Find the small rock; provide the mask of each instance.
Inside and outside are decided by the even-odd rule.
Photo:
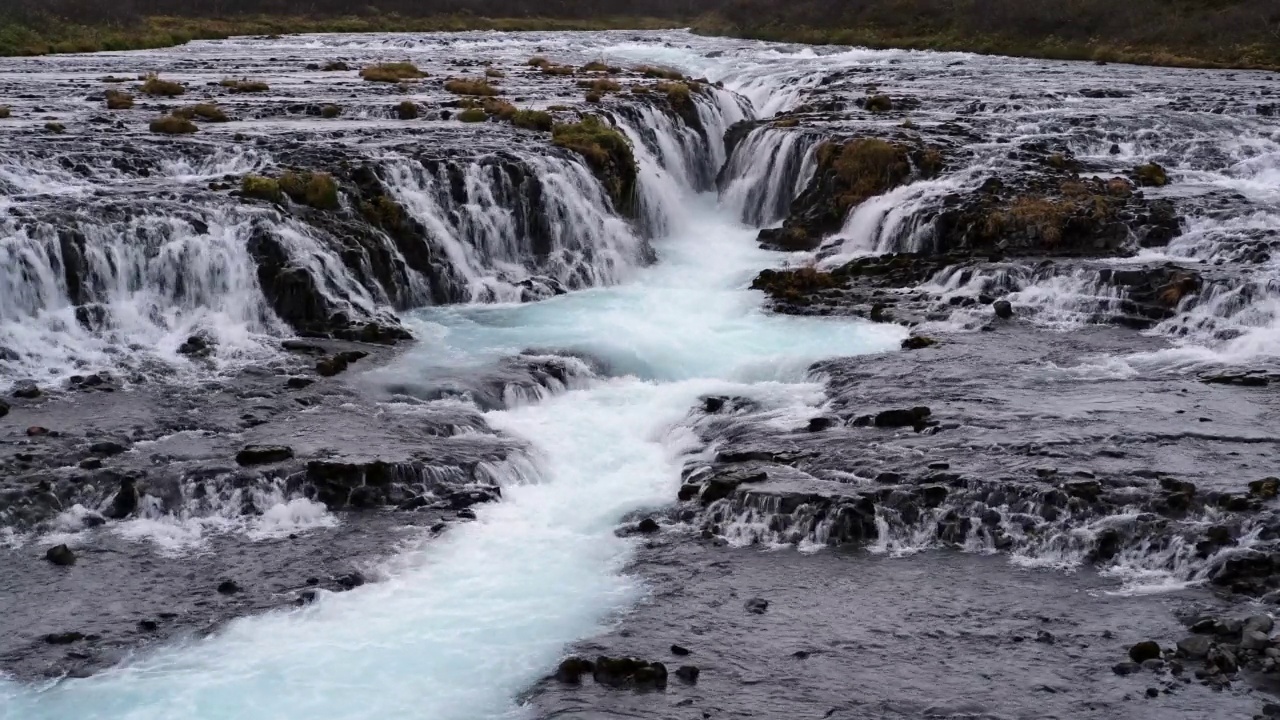
[[[762,598],[751,598],[744,603],[744,607],[747,612],[753,614],[764,614],[767,610],[769,605],[769,601]]]
[[[660,528],[658,523],[653,518],[646,518],[641,520],[636,527],[637,531],[641,533],[649,534],[658,532]]]
[[[1188,658],[1197,660],[1202,659],[1207,656],[1211,647],[1211,639],[1205,635],[1201,634],[1191,636],[1177,642],[1178,653]]]
[[[40,397],[42,392],[36,384],[31,382],[25,382],[17,385],[13,391],[13,397],[21,399],[34,399]]]
[[[237,463],[243,466],[281,462],[294,458],[294,451],[289,446],[261,445],[249,445],[237,453],[236,459]]]
[[[1161,657],[1161,650],[1159,644],[1153,641],[1143,641],[1134,645],[1129,649],[1128,654],[1132,661],[1139,664],[1149,659],[1157,659]]]
[[[1035,639],[1036,642],[1044,644],[1053,644],[1056,642],[1056,638],[1050,633],[1043,630],[1039,630]]]
[[[43,639],[46,643],[56,645],[62,645],[71,644],[79,641],[85,639],[85,635],[78,632],[66,632],[62,633],[56,633],[45,635]]]
[[[818,432],[823,431],[835,425],[835,420],[828,417],[820,417],[811,418],[808,423],[807,428],[808,432]]]
[[[27,428],[25,432],[28,437],[41,437],[50,435],[50,430],[42,426],[32,426]]]
[[[93,457],[91,458],[87,458],[79,462],[78,465],[81,469],[90,470],[95,470],[103,467],[103,460],[100,458]]]
[[[1243,634],[1240,644],[1241,648],[1247,650],[1263,650],[1270,646],[1270,639],[1267,633],[1256,630],[1246,630]]]
[[[1257,631],[1266,634],[1272,631],[1274,624],[1273,619],[1268,615],[1262,615],[1261,614],[1251,616],[1245,619],[1242,630],[1246,632],[1253,631]]]
[[[693,684],[697,682],[700,672],[699,667],[686,665],[678,668],[675,672],[676,677],[686,683]]]
[[[1137,663],[1131,662],[1122,662],[1113,666],[1112,670],[1116,675],[1125,676],[1138,672],[1142,667]]]
[[[138,629],[143,632],[157,632],[159,628],[159,624],[153,620],[143,620],[138,622]]]
[[[367,581],[359,572],[354,572],[336,579],[337,584],[345,590],[350,590],[364,585]]]
[[[48,549],[45,557],[48,562],[58,566],[70,566],[74,565],[76,561],[76,557],[66,544],[61,544]]]
[[[562,661],[559,665],[554,675],[555,679],[563,683],[572,684],[580,684],[582,675],[594,672],[595,666],[591,661],[576,656],[572,656]]]
[[[998,300],[992,305],[995,316],[1001,319],[1009,319],[1013,317],[1013,309],[1011,303],[1005,300]]]
[[[224,595],[231,595],[240,592],[242,588],[233,580],[225,580],[217,586],[217,592]]]
[[[687,656],[691,654],[691,651],[684,647],[676,644],[674,644],[670,647],[670,651],[673,655],[680,656]]]
[[[1159,689],[1152,687],[1146,689],[1145,694],[1147,698],[1157,698],[1159,695]]]
[[[937,341],[932,338],[924,336],[912,336],[905,339],[900,343],[903,350],[914,350],[923,349],[937,344]]]
[[[179,354],[191,356],[201,356],[208,355],[211,350],[210,344],[206,338],[198,335],[194,335],[187,338],[185,342],[176,350]]]
[[[126,452],[128,448],[124,444],[114,441],[102,441],[91,444],[89,451],[98,455],[111,456],[117,455]]]
[[[295,376],[287,379],[286,386],[289,389],[302,389],[314,384],[315,380],[314,378],[299,376]]]
[[[0,399],[0,419],[8,415],[10,411],[10,407],[7,403]]]

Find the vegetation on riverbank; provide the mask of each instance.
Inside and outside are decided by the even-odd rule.
[[[1280,5],[1268,0],[1128,0],[1122,4],[1107,0],[842,0],[806,0],[781,6],[775,0],[735,0],[693,22],[693,30],[701,34],[732,36],[770,41],[965,52],[1065,60],[1088,60],[1178,67],[1280,69]]]
[[[388,14],[372,16],[319,18],[300,16],[246,16],[229,18],[151,17],[136,21],[83,24],[49,21],[21,22],[0,18],[0,56],[23,56],[48,54],[149,49],[180,45],[193,40],[210,40],[246,35],[277,35],[311,33],[412,32],[442,32],[475,30],[528,31],[636,29],[660,29],[678,27],[680,22],[639,17],[607,17],[579,20],[552,18],[488,18],[462,14],[418,17]]]
[[[692,28],[699,33],[776,41],[971,52],[1056,59],[1087,60],[1190,67],[1229,67],[1280,70],[1280,4],[1267,0],[1057,0],[792,0],[708,0],[694,4],[673,0],[645,0],[627,5],[569,0],[552,9],[519,0],[371,0],[357,11],[341,0],[221,0],[213,5],[220,17],[202,17],[183,0],[9,0],[16,4],[0,10],[0,56],[154,48],[176,45],[196,39],[219,39],[239,35],[279,35],[301,33],[411,32],[484,30],[527,31]],[[544,60],[543,70],[555,74],[562,68]]]

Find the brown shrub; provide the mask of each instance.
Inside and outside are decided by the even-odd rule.
[[[494,96],[499,94],[499,90],[492,86],[485,78],[454,78],[445,82],[444,89],[449,92],[460,95],[479,96]]]
[[[134,99],[132,95],[123,91],[112,89],[106,91],[106,105],[109,110],[121,110],[133,108],[134,103]]]
[[[414,64],[407,62],[398,62],[394,63],[383,63],[362,68],[359,75],[368,82],[382,82],[395,83],[407,80],[425,78],[428,74],[420,70]]]
[[[185,86],[179,83],[161,79],[158,75],[152,74],[147,76],[141,87],[141,91],[145,94],[158,97],[174,97],[185,93]]]
[[[235,93],[257,93],[266,92],[270,89],[268,83],[253,80],[228,78],[223,80],[219,83],[222,87],[226,88]]]
[[[167,115],[155,119],[150,122],[149,126],[150,132],[161,134],[188,134],[197,132],[198,128],[190,119],[174,115]]]

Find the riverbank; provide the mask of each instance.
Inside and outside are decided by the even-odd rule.
[[[647,30],[689,27],[701,35],[820,45],[845,45],[871,48],[953,51],[1043,59],[1109,62],[1156,66],[1280,71],[1280,18],[1254,0],[1238,0],[1223,8],[1200,7],[1196,2],[1184,3],[1172,12],[1144,0],[1118,15],[1110,11],[1103,0],[1088,0],[1078,7],[1079,17],[1064,17],[997,1],[994,11],[979,13],[961,3],[935,9],[929,0],[903,0],[897,3],[864,2],[828,7],[819,2],[803,3],[780,14],[769,0],[748,0],[693,16],[676,16],[667,8],[643,5],[627,10],[636,14],[594,16],[580,9],[561,8],[562,17],[486,17],[465,12],[437,13],[422,18],[395,13],[322,17],[299,15],[248,15],[219,18],[158,16],[114,23],[82,24],[50,20],[28,22],[0,20],[0,57],[162,48],[203,40],[243,36],[309,33]]]
[[[1035,39],[993,35],[966,35],[949,32],[918,32],[886,30],[872,27],[838,28],[774,25],[755,27],[732,25],[717,17],[706,17],[691,26],[697,34],[814,45],[842,45],[881,49],[900,49],[960,52],[1039,59],[1108,62],[1153,66],[1206,69],[1239,69],[1280,71],[1280,46],[1270,53],[1258,46],[1230,46],[1226,48],[1181,48],[1119,45],[1096,41],[1073,42],[1054,37]]]
[[[178,46],[194,40],[214,40],[242,36],[313,33],[512,31],[549,31],[631,29],[667,29],[680,26],[680,22],[646,17],[604,17],[578,20],[559,18],[490,18],[464,14],[409,17],[396,14],[380,14],[375,16],[317,18],[302,16],[248,16],[231,18],[149,17],[135,23],[88,25],[47,22],[37,25],[0,22],[0,56],[19,56],[151,49]]]

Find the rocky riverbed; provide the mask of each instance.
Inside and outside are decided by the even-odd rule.
[[[0,553],[6,558],[0,695],[20,717],[168,717],[179,705],[204,718],[242,711],[453,718],[523,713],[544,717],[1242,717],[1271,714],[1279,647],[1269,619],[1280,599],[1276,388],[1280,139],[1272,75],[764,45],[670,33],[481,34],[245,38],[162,51],[8,60],[0,68],[0,351]],[[359,689],[309,696],[307,684]]]

